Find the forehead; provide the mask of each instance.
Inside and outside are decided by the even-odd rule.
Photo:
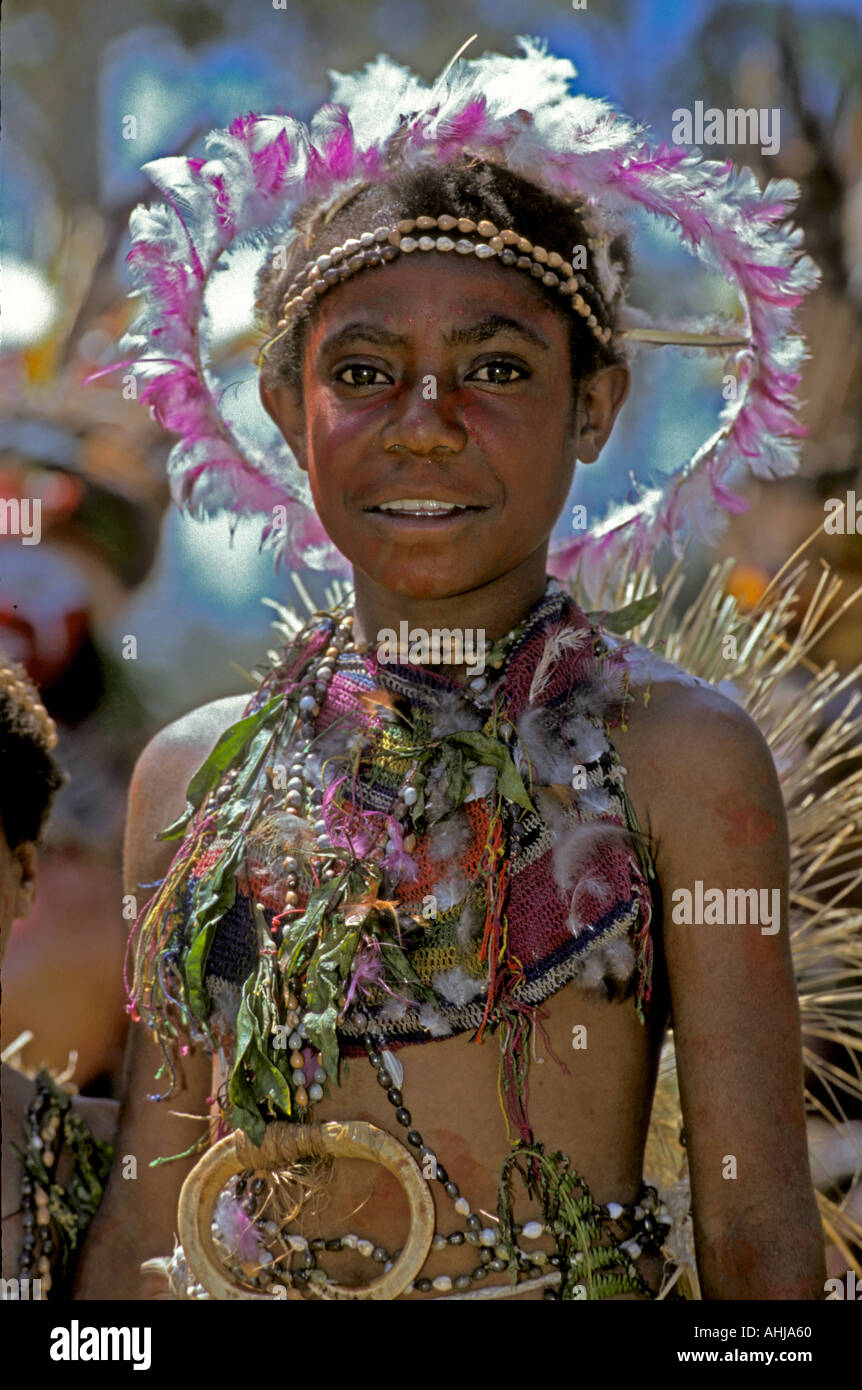
[[[568,342],[568,326],[563,312],[552,307],[548,295],[524,272],[453,252],[416,252],[384,265],[366,269],[322,296],[310,320],[308,347],[313,354],[349,324],[364,321],[410,338],[432,334],[455,339],[459,330],[476,321],[499,318],[523,325],[551,348],[566,350]]]

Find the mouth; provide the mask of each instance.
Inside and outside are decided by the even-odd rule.
[[[420,524],[424,526],[431,526],[460,521],[470,515],[487,510],[486,506],[436,498],[431,499],[407,498],[399,498],[382,502],[374,506],[363,508],[366,513],[382,517],[396,524]]]

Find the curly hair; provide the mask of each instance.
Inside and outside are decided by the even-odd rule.
[[[56,741],[55,726],[40,700],[37,690],[23,668],[0,651],[0,823],[11,850],[26,841],[37,841],[47,820],[53,798],[64,778],[52,754]]]
[[[396,174],[383,183],[363,184],[345,197],[334,213],[311,201],[301,208],[292,222],[296,233],[286,248],[268,258],[258,274],[256,308],[259,328],[272,340],[261,363],[261,380],[267,388],[286,384],[301,399],[302,361],[312,306],[299,308],[286,333],[277,333],[284,293],[306,261],[379,224],[393,225],[400,219],[444,212],[478,221],[486,219],[503,228],[512,228],[536,243],[567,256],[574,246],[591,247],[592,240],[584,207],[576,202],[564,201],[507,169],[480,159],[461,164],[427,167]],[[598,368],[625,361],[613,337],[602,346],[579,316],[556,294],[529,280],[543,299],[565,318],[569,332],[571,377],[575,388]],[[632,272],[629,240],[620,233],[610,241],[607,251],[617,285],[610,303],[601,292],[595,268],[595,256],[587,254],[585,294],[601,326],[616,327],[617,312]]]

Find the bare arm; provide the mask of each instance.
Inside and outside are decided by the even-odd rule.
[[[825,1276],[822,1234],[809,1168],[804,1117],[799,1015],[787,927],[788,842],[783,799],[768,748],[750,718],[716,692],[669,686],[659,696],[657,748],[667,753],[653,768],[651,818],[664,903],[664,940],[693,1201],[696,1250],[704,1299],[822,1299]],[[757,921],[752,921],[753,900],[736,898],[732,925],[729,891],[758,889]],[[693,921],[683,921],[688,904],[680,889],[690,892]],[[708,889],[722,890],[710,907],[704,899]],[[698,880],[704,909],[698,914]]]
[[[201,1049],[194,1049],[183,1060],[182,1086],[168,1102],[148,1102],[147,1095],[167,1088],[154,1078],[161,1063],[161,1054],[144,1024],[130,1029],[114,1166],[103,1201],[87,1237],[77,1273],[74,1295],[75,1299],[135,1300],[142,1296],[138,1267],[145,1259],[172,1254],[180,1187],[196,1158],[150,1167],[150,1160],[186,1151],[202,1133],[202,1122],[177,1115],[205,1116],[211,1083],[211,1061]],[[155,834],[183,811],[187,783],[226,725],[238,718],[246,701],[242,698],[214,702],[161,732],[145,749],[135,769],[130,791],[125,844],[126,892],[137,894],[140,903],[149,891],[143,886],[163,877],[177,845],[155,841]],[[123,1175],[136,1170],[135,1178]]]

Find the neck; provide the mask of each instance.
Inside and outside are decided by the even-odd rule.
[[[360,571],[354,571],[354,637],[357,642],[376,646],[381,639],[380,634],[389,628],[399,635],[401,622],[408,624],[408,631],[420,630],[431,634],[435,628],[483,634],[486,648],[521,621],[543,594],[547,580],[547,551],[542,548],[513,570],[473,589],[440,597],[424,598],[398,594],[377,585]],[[455,679],[466,675],[466,666],[439,663],[433,668]]]

